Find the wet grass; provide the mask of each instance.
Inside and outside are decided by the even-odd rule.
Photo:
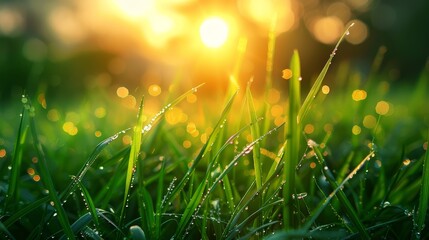
[[[254,95],[251,80],[242,94],[235,82],[238,73],[233,76],[223,105],[202,98],[197,105],[186,101],[189,97],[197,95],[204,86],[198,86],[182,94],[173,91],[167,96],[168,102],[153,114],[146,113],[146,103],[150,104],[151,99],[143,99],[138,110],[116,107],[115,102],[93,92],[92,99],[104,103],[109,114],[103,124],[93,116],[93,108],[86,103],[76,109],[85,119],[78,125],[80,132],[72,136],[67,135],[56,122],[45,116],[49,109],[45,109],[35,97],[22,95],[22,110],[11,108],[2,110],[0,146],[7,154],[0,159],[0,230],[2,238],[11,239],[83,238],[88,239],[249,239],[288,239],[292,238],[339,239],[429,239],[427,208],[429,200],[428,139],[428,111],[424,104],[429,100],[427,94],[428,68],[423,71],[414,89],[388,89],[391,84],[386,74],[378,71],[379,60],[376,56],[371,74],[367,78],[343,64],[328,77],[328,70],[339,48],[338,44],[308,92],[301,89],[299,52],[295,50],[290,63],[291,76],[288,91],[274,89],[269,70],[263,96]],[[169,113],[179,108],[189,113],[185,122],[169,122]],[[282,92],[284,97],[275,101],[269,100],[270,92]],[[92,135],[94,131],[104,132],[106,136]],[[270,71],[270,56],[269,51],[267,67]],[[7,120],[13,118],[17,126]],[[7,126],[14,126],[12,133]]]

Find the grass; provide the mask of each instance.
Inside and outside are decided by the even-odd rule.
[[[200,85],[180,95],[174,91],[164,97],[169,101],[155,113],[147,106],[157,99],[148,97],[141,101],[138,110],[124,108],[102,93],[91,91],[87,93],[90,101],[77,108],[84,120],[74,122],[80,133],[71,136],[60,130],[67,118],[54,121],[45,116],[49,113],[36,97],[23,95],[21,111],[14,107],[2,109],[0,146],[7,154],[0,159],[0,235],[6,239],[84,238],[89,239],[249,239],[293,239],[297,238],[332,239],[429,239],[427,208],[429,200],[428,127],[426,107],[429,69],[424,69],[414,89],[388,88],[394,85],[379,68],[383,52],[374,59],[372,71],[367,79],[346,64],[338,64],[332,73],[328,72],[341,41],[336,45],[325,66],[308,91],[301,88],[299,52],[294,51],[290,64],[291,75],[288,92],[273,88],[271,62],[275,40],[271,37],[267,63],[267,80],[263,96],[254,93],[251,80],[242,94],[238,89],[236,82],[245,47],[239,48],[238,61],[223,106],[201,99],[197,104],[186,101],[206,86]],[[103,103],[109,113],[103,122],[92,113],[99,106],[91,102]],[[179,109],[189,112],[185,121],[171,121]],[[285,93],[276,101],[270,100],[270,93],[277,92]],[[97,130],[104,134],[93,135]]]

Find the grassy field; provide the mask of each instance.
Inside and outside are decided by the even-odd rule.
[[[26,95],[0,109],[0,232],[3,239],[45,239],[49,238],[118,239],[308,239],[429,239],[427,211],[429,200],[429,156],[427,149],[429,134],[428,86],[429,68],[424,69],[412,88],[391,83],[388,73],[378,71],[382,52],[375,58],[370,74],[366,76],[357,71],[348,63],[333,63],[335,70],[326,75],[336,53],[341,51],[338,44],[309,90],[301,89],[299,52],[295,50],[288,69],[282,73],[289,85],[287,89],[274,88],[268,71],[263,94],[254,94],[251,80],[246,87],[239,89],[232,75],[228,90],[213,101],[198,94],[205,89],[204,83],[182,93],[174,90],[180,79],[173,83],[171,90],[157,97],[149,91],[148,97],[122,98],[110,95],[100,87],[85,90],[83,100],[73,105],[52,101],[41,86],[34,97]]]

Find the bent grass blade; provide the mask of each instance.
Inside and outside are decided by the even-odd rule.
[[[349,31],[351,27],[353,27],[354,23],[351,23],[346,29],[346,30],[338,41],[328,60],[324,66],[322,70],[318,76],[315,82],[312,86],[303,103],[302,102],[302,106],[299,111],[298,116],[298,122],[302,122],[304,118],[305,118],[311,107],[311,105],[316,96],[320,89],[323,81],[325,77],[338,48],[342,41],[344,40],[345,36],[349,34]]]

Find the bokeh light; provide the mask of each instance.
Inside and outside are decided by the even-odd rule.
[[[355,135],[359,135],[361,132],[361,127],[357,125],[354,125],[352,128],[352,133]]]
[[[355,101],[361,101],[366,99],[367,97],[367,92],[365,90],[357,89],[353,91],[352,95],[352,99]]]
[[[363,43],[368,37],[368,29],[367,25],[363,22],[359,20],[356,19],[352,21],[354,23],[352,31],[354,33],[346,35],[345,39],[350,43],[355,45]]]
[[[152,96],[157,96],[161,94],[161,87],[157,84],[153,84],[149,86],[148,89],[148,93]]]
[[[125,98],[129,95],[129,91],[128,88],[124,87],[118,87],[116,91],[117,96],[121,98]]]
[[[312,29],[314,35],[316,39],[323,43],[328,44],[332,44],[336,42],[340,37],[342,34],[344,30],[344,24],[341,20],[340,18],[333,16],[330,16],[326,17],[321,17],[315,20],[313,24]]]
[[[381,115],[385,115],[389,113],[390,107],[389,103],[385,101],[379,101],[376,105],[375,109],[377,114]]]
[[[375,127],[377,123],[377,119],[372,115],[366,115],[363,120],[363,126],[369,129],[371,129]]]
[[[330,87],[327,85],[323,85],[321,90],[323,94],[327,95],[327,93],[328,95],[330,91]]]
[[[1,6],[0,9],[0,33],[6,35],[15,35],[22,31],[23,26],[24,22],[24,18],[21,12],[17,9],[13,7],[5,6]]]
[[[7,152],[6,151],[4,148],[2,149],[0,149],[0,158],[4,158],[5,157]]]

